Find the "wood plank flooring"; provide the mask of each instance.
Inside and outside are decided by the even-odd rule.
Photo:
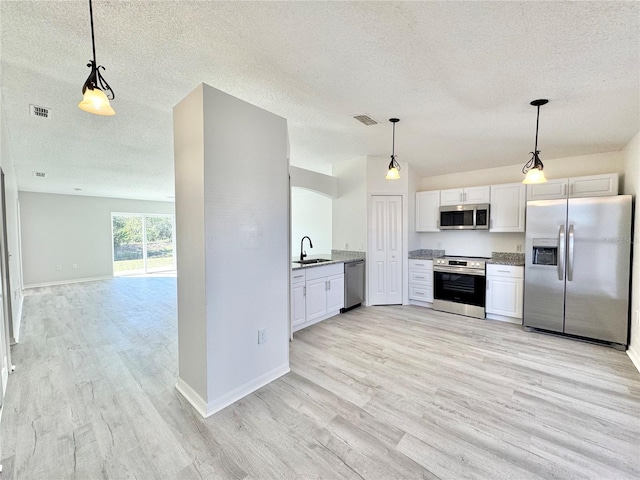
[[[0,432],[2,479],[91,479],[95,478],[264,479],[636,479],[640,477],[640,376],[623,351],[523,331],[517,326],[450,315],[416,307],[359,308],[296,333],[291,346],[291,373],[204,421],[174,389],[178,369],[175,278],[117,278],[111,280],[38,289],[25,298],[22,341],[12,352],[17,371],[10,378]]]

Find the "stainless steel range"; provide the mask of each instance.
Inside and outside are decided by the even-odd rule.
[[[452,257],[437,258],[433,260],[434,280],[434,294],[433,309],[446,312],[485,319],[486,273],[486,258],[478,257]]]

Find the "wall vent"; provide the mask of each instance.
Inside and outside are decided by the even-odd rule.
[[[33,176],[42,178],[46,178],[47,177],[47,173],[43,172],[34,171],[33,174]]]
[[[40,117],[43,118],[47,118],[47,119],[51,117],[51,111],[50,109],[46,107],[38,106],[31,104],[30,107],[30,112],[32,116]]]
[[[353,115],[353,118],[364,124],[368,126],[378,124],[378,122],[371,118],[369,115],[365,114],[360,114],[362,115]]]

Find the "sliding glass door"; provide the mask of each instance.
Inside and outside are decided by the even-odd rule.
[[[175,266],[174,245],[174,215],[120,214],[112,213],[113,266],[114,275],[121,275],[142,274],[174,270]]]

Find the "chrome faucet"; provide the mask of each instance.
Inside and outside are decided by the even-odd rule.
[[[303,243],[305,238],[309,240],[310,249],[311,248],[313,248],[312,242],[310,238],[311,237],[305,236],[303,238],[302,236],[301,244],[300,261],[303,261],[304,259],[307,255],[305,251],[303,249]]]

